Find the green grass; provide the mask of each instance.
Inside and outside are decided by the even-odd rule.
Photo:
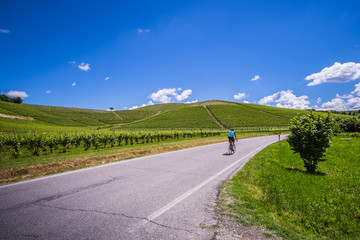
[[[327,161],[318,163],[320,174],[313,175],[306,173],[301,158],[296,154],[292,154],[286,141],[271,145],[258,154],[238,173],[234,177],[225,187],[235,201],[228,205],[236,219],[244,224],[262,226],[274,231],[279,235],[288,239],[359,239],[360,231],[360,138],[354,138],[350,141],[341,141],[341,137],[334,137],[333,145],[327,152]]]

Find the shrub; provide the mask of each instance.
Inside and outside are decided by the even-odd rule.
[[[290,129],[291,133],[288,139],[291,148],[295,153],[299,153],[304,163],[304,167],[306,168],[308,172],[313,173],[316,171],[317,165],[319,161],[324,160],[322,158],[327,149],[330,145],[330,142],[332,138],[334,125],[334,119],[328,114],[327,116],[315,115],[311,112],[306,115],[299,115],[291,120],[291,125]]]
[[[353,117],[351,118],[342,120],[340,124],[340,127],[343,131],[348,132],[360,132],[360,119],[355,117]]]

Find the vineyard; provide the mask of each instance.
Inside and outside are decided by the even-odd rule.
[[[0,155],[2,159],[6,154],[11,153],[12,157],[16,158],[29,155],[36,156],[40,156],[41,154],[60,153],[66,153],[69,149],[78,148],[84,150],[117,147],[139,144],[146,144],[158,142],[173,141],[189,138],[202,138],[206,137],[217,136],[221,134],[221,132],[217,130],[167,131],[159,131],[139,131],[135,132],[129,131],[99,131],[79,133],[75,132],[62,133],[46,132],[36,133],[38,132],[12,133],[2,133],[0,136]]]

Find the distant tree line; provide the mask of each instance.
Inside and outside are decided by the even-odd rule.
[[[23,100],[19,97],[16,97],[12,98],[5,95],[0,95],[0,101],[9,102],[14,103],[21,104]]]

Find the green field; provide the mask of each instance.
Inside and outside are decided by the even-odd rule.
[[[123,126],[125,128],[171,128],[175,129],[184,128],[190,129],[191,128],[220,128],[213,120],[209,115],[204,107],[188,107],[186,106],[181,108],[165,113],[147,120]]]
[[[259,105],[219,101],[210,101],[192,104],[173,103],[165,104],[159,104],[140,108],[133,110],[111,111],[58,107],[24,104],[17,104],[0,101],[0,114],[30,118],[33,119],[11,119],[4,116],[0,117],[0,131],[72,131],[78,129],[79,131],[99,129],[194,129],[220,129],[223,125],[227,128],[248,129],[251,131],[268,131],[270,127],[286,127],[290,125],[290,119],[300,113],[305,113],[308,111],[279,108]],[[347,118],[352,116],[342,115],[336,115],[342,118]],[[223,103],[220,105],[211,105],[217,102]],[[201,105],[206,105],[207,109]],[[215,123],[217,119],[219,124]]]
[[[290,122],[290,118],[282,116],[281,114],[269,113],[253,107],[250,107],[246,104],[231,104],[227,105],[213,105],[207,106],[211,111],[220,122],[228,128],[235,127],[233,128],[242,127],[247,127],[270,126],[288,126]],[[287,112],[287,109],[279,109],[278,112]],[[287,115],[288,113],[282,114]]]
[[[246,225],[255,225],[261,228],[265,227],[269,229],[275,234],[287,239],[359,239],[360,233],[360,151],[360,137],[345,141],[336,136],[326,155],[327,161],[319,163],[319,174],[306,174],[303,163],[298,154],[294,154],[290,151],[288,143],[285,141],[271,145],[258,154],[238,173],[234,177],[225,187],[233,202],[224,207],[234,216],[236,220]]]

